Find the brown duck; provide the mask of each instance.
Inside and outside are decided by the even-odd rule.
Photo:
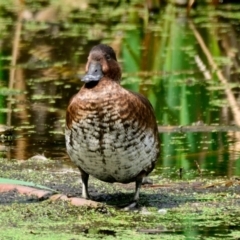
[[[88,182],[89,174],[105,182],[113,182],[128,183],[134,181],[136,182],[136,189],[134,197],[134,203],[139,199],[139,192],[143,178],[149,174],[153,169],[159,155],[159,146],[158,131],[153,109],[149,101],[142,95],[127,90],[120,86],[121,74],[121,70],[116,58],[115,53],[111,47],[103,44],[99,44],[91,49],[86,66],[86,75],[82,77],[82,81],[85,83],[78,93],[70,100],[66,115],[66,129],[65,134],[67,151],[70,158],[77,166],[81,172],[82,184],[82,197],[89,198],[88,187]]]

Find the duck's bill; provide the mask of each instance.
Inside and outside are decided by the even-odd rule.
[[[87,73],[81,78],[81,82],[82,81],[86,83],[93,81],[99,81],[103,76],[101,65],[100,63],[96,62],[89,64]]]

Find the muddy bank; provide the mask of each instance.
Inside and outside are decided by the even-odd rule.
[[[90,177],[90,193],[93,205],[87,203],[77,207],[70,199],[81,199],[81,184],[79,180],[79,172],[75,168],[51,169],[51,160],[39,161],[28,160],[24,162],[0,160],[1,177],[26,181],[45,186],[54,191],[41,190],[47,193],[42,195],[32,194],[25,194],[15,188],[0,193],[0,208],[1,214],[0,221],[1,225],[0,230],[4,240],[10,238],[15,234],[19,234],[19,239],[99,239],[103,237],[125,239],[130,236],[134,236],[134,239],[147,239],[150,235],[152,239],[175,239],[184,239],[188,236],[192,239],[210,236],[214,238],[220,235],[227,239],[231,239],[239,234],[240,218],[239,219],[240,191],[239,179],[217,179],[213,180],[197,178],[188,181],[172,180],[152,175],[153,184],[147,184],[142,187],[138,209],[134,211],[124,212],[119,207],[129,202],[134,194],[134,184],[107,184]],[[57,196],[53,201],[52,196]],[[66,196],[61,199],[60,195]]]

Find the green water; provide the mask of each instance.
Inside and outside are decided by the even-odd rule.
[[[95,2],[86,5],[63,7],[56,3],[46,5],[40,2],[36,4],[29,2],[25,7],[23,18],[18,19],[16,10],[4,4],[0,5],[1,40],[0,51],[1,55],[0,68],[1,73],[0,86],[1,99],[0,115],[1,123],[14,126],[16,139],[7,147],[3,144],[4,154],[11,158],[26,159],[36,154],[45,154],[46,157],[68,161],[65,152],[63,130],[66,106],[71,96],[78,91],[81,85],[75,74],[83,73],[88,53],[91,47],[101,42],[112,45],[116,51],[123,70],[122,86],[143,94],[152,102],[159,125],[164,126],[192,126],[193,132],[170,132],[160,133],[162,141],[162,156],[159,162],[159,167],[183,168],[187,170],[196,169],[196,164],[207,170],[214,176],[229,176],[240,175],[239,142],[239,131],[219,131],[194,132],[194,126],[229,126],[235,124],[238,117],[233,111],[234,107],[225,93],[226,86],[220,81],[217,71],[221,72],[227,80],[227,84],[238,106],[239,72],[239,5],[225,5],[215,8],[209,5],[199,5],[189,13],[191,17],[187,17],[185,8],[177,8],[173,5],[166,5],[154,14],[148,11],[144,4],[122,2],[119,6],[109,2],[99,4]],[[199,35],[208,51],[214,64],[209,60],[197,35]]]

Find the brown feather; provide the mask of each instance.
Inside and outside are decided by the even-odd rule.
[[[72,160],[79,168],[84,176],[92,175],[104,181],[113,182],[127,182],[136,181],[138,190],[142,177],[148,174],[152,171],[159,156],[159,144],[157,124],[153,109],[149,101],[141,94],[132,92],[125,89],[119,84],[121,77],[121,70],[116,60],[116,56],[112,49],[105,45],[98,45],[91,50],[86,67],[86,72],[90,63],[97,62],[101,64],[103,76],[99,81],[89,82],[85,84],[75,96],[70,100],[66,115],[66,142],[68,154]],[[140,191],[136,191],[136,200]]]

